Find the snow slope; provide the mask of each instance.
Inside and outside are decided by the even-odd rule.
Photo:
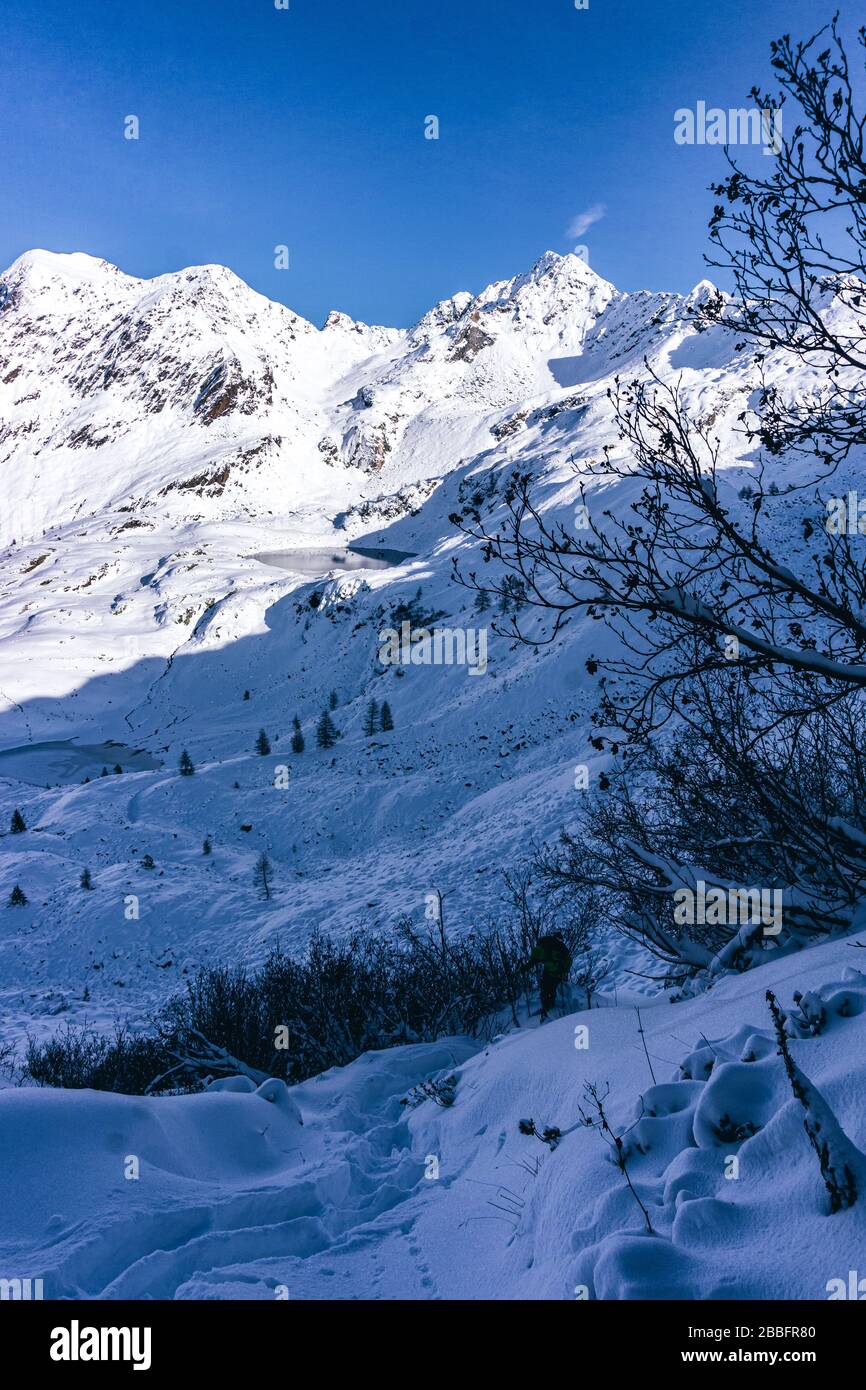
[[[15,1196],[0,1212],[0,1268],[8,1278],[43,1278],[46,1298],[425,1299],[826,1298],[862,1266],[866,1220],[863,1201],[831,1216],[818,1165],[775,1049],[763,992],[771,987],[788,1010],[795,990],[812,991],[826,1018],[817,1036],[793,1037],[790,1050],[861,1152],[856,1176],[862,1192],[866,1183],[866,976],[854,969],[860,953],[851,941],[830,944],[723,981],[709,993],[677,1005],[644,1003],[641,1013],[649,1059],[643,1054],[635,1007],[603,1008],[519,1030],[482,1048],[459,1038],[375,1053],[291,1089],[270,1081],[264,1096],[239,1078],[198,1096],[143,1099],[96,1093],[10,1089],[0,1092],[0,1184]],[[618,1134],[625,1132],[629,1175],[652,1220],[652,1235],[597,1132],[579,1124],[585,1081],[611,1086],[607,1109]],[[456,1075],[454,1105],[402,1104],[420,1079]],[[555,1150],[518,1131],[520,1119],[563,1131]]]
[[[479,563],[447,518],[468,500],[495,524],[513,467],[535,474],[542,507],[568,521],[587,467],[613,439],[608,391],[615,374],[654,368],[719,435],[734,497],[753,464],[738,423],[757,385],[755,360],[719,331],[697,332],[689,314],[703,294],[619,293],[575,257],[546,254],[526,274],[442,301],[408,331],[362,325],[334,312],[320,330],[211,265],[141,282],[91,257],[26,253],[0,279],[0,828],[20,808],[27,830],[0,837],[0,1041],[53,1033],[62,1021],[138,1024],[202,962],[259,960],[272,944],[299,945],[317,924],[334,933],[420,916],[430,890],[443,892],[447,930],[460,932],[501,912],[501,873],[574,816],[575,764],[600,765],[588,742],[593,695],[584,663],[607,639],[578,619],[548,648],[511,647],[451,579],[451,559]],[[453,1298],[825,1297],[829,1280],[847,1278],[863,1250],[863,1203],[833,1216],[770,1035],[764,991],[812,990],[826,1002],[819,1035],[793,1038],[792,1052],[860,1151],[866,1147],[862,1032],[866,985],[852,940],[812,948],[671,1006],[626,972],[635,948],[619,946],[616,1006],[521,1029],[483,1047],[463,1039],[389,1050],[293,1088],[224,1086],[198,1096],[151,1099],[30,1089],[0,1089],[0,1184],[0,1275],[44,1279],[48,1297]],[[477,677],[462,665],[383,667],[379,635],[409,601],[447,627],[488,629],[489,667]],[[626,1138],[629,1172],[654,1226],[652,1235],[598,1134],[578,1123],[585,1081],[610,1086],[609,1116]],[[343,572],[326,557],[351,542],[402,553],[393,567]],[[420,1080],[456,1075],[454,1106],[401,1104]],[[323,550],[321,575],[272,567],[255,556],[299,548]],[[333,688],[341,737],[333,751],[316,748],[313,730]],[[364,736],[369,700],[390,702],[396,729]],[[263,849],[274,865],[272,898],[259,898],[252,870]],[[554,1151],[517,1127],[526,1118],[564,1131]],[[796,393],[811,383],[769,358],[766,374]],[[603,505],[624,510],[632,484],[602,489]],[[809,502],[781,495],[775,504],[791,536],[790,511]],[[295,714],[307,740],[302,755],[289,749]],[[25,888],[27,906],[4,906],[15,883]],[[176,772],[184,748],[197,766],[193,778]],[[273,751],[254,752],[262,727]]]
[[[469,500],[495,525],[513,468],[536,475],[542,507],[570,520],[587,464],[614,437],[607,394],[615,373],[653,369],[680,382],[690,407],[714,420],[736,487],[752,464],[737,420],[755,388],[755,362],[719,330],[698,333],[689,315],[707,284],[687,295],[618,292],[576,257],[546,253],[527,273],[439,303],[409,331],[370,327],[333,312],[321,330],[256,294],[223,267],[199,267],[141,282],[92,257],[29,251],[0,278],[0,450],[5,548],[0,555],[0,829],[21,809],[27,832],[0,837],[0,995],[3,1036],[50,1031],[62,1020],[140,1020],[199,964],[213,959],[256,960],[277,940],[291,947],[318,925],[336,933],[420,914],[432,889],[444,892],[448,930],[462,931],[501,912],[500,869],[514,865],[573,816],[576,763],[599,768],[587,734],[595,696],[584,663],[606,641],[598,626],[575,621],[552,647],[512,649],[473,608],[472,595],[452,582],[451,562],[479,563],[448,517]],[[383,667],[379,634],[421,589],[420,607],[451,628],[487,628],[489,668],[477,677],[460,665]],[[257,554],[354,542],[409,555],[394,568],[342,572],[323,561],[321,579],[263,564]],[[333,687],[341,739],[332,753],[315,747],[314,727]],[[389,700],[397,728],[368,740],[362,726],[369,700]],[[274,897],[263,903],[253,884],[253,866],[263,850],[274,864]],[[604,506],[624,507],[629,484],[603,489]],[[293,715],[302,721],[307,751],[290,753]],[[259,729],[267,729],[273,754],[261,759],[253,750]],[[193,756],[195,777],[176,775],[182,749]],[[15,883],[26,891],[27,907],[4,907]],[[95,890],[77,886],[86,866]],[[781,381],[787,364],[767,363]]]

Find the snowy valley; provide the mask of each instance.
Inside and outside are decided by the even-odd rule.
[[[832,1215],[777,1048],[764,992],[774,990],[788,1019],[793,1056],[833,1108],[856,1180],[866,1189],[863,1036],[866,996],[859,931],[716,982],[692,998],[672,999],[648,952],[613,930],[598,944],[608,969],[596,1001],[544,1024],[526,1013],[484,1038],[449,1037],[372,1052],[295,1085],[237,1077],[197,1094],[143,1097],[12,1085],[14,1058],[67,1025],[139,1028],[204,965],[258,965],[274,947],[301,951],[316,928],[335,938],[387,930],[405,916],[423,925],[431,896],[441,901],[446,931],[458,938],[508,912],[502,876],[574,822],[580,765],[596,780],[609,759],[590,742],[598,691],[586,663],[614,640],[604,627],[579,614],[546,646],[515,643],[453,575],[482,565],[478,547],[449,519],[468,504],[492,527],[505,512],[513,470],[533,474],[545,514],[571,526],[584,483],[615,513],[625,510],[633,485],[589,471],[618,442],[608,393],[618,374],[677,380],[690,411],[713,423],[737,496],[756,460],[740,422],[759,385],[756,353],[693,317],[714,289],[704,281],[689,295],[618,292],[576,255],[544,254],[527,273],[442,301],[408,331],[360,324],[335,311],[320,330],[213,265],[141,281],[86,255],[31,251],[0,276],[0,824],[25,823],[0,844],[0,1001],[9,1072],[0,1096],[0,1187],[15,1194],[0,1218],[0,1276],[41,1279],[50,1298],[824,1298],[864,1262],[864,1201]],[[409,614],[424,625],[485,632],[487,664],[382,664],[382,637]],[[580,1122],[586,1082],[600,1087],[627,1156],[627,1182],[596,1127]],[[813,381],[770,353],[762,376],[805,396]],[[394,728],[367,727],[371,703],[390,708]],[[340,737],[320,748],[315,732],[326,709]],[[414,1090],[431,1077],[447,1083],[444,1101]],[[271,867],[267,894],[256,881],[262,855]],[[17,885],[27,902],[5,907]]]

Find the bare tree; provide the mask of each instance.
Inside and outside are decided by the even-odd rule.
[[[866,234],[866,152],[863,116],[858,113],[854,78],[836,14],[831,23],[799,43],[787,35],[771,45],[771,63],[782,92],[773,95],[754,88],[750,95],[761,109],[794,108],[796,123],[779,143],[777,157],[759,171],[743,171],[728,154],[729,174],[711,189],[719,199],[709,224],[713,250],[708,263],[731,274],[737,289],[735,304],[718,296],[701,307],[705,323],[728,323],[741,339],[770,350],[780,348],[817,365],[821,384],[799,403],[769,383],[762,388],[761,419],[752,435],[773,455],[798,449],[831,470],[866,438],[866,403],[860,378],[866,366],[866,302],[862,280]],[[823,311],[833,296],[846,309],[842,322]],[[866,50],[866,31],[862,27],[855,38],[858,50]]]
[[[254,880],[256,884],[261,890],[265,899],[270,899],[271,895],[271,886],[270,882],[272,870],[272,867],[266,854],[262,852],[257,861],[254,873]]]
[[[866,687],[866,575],[858,532],[827,530],[822,486],[854,446],[866,442],[866,282],[866,169],[864,127],[836,20],[827,50],[814,56],[820,34],[797,45],[787,37],[773,45],[771,61],[782,82],[785,111],[799,117],[772,166],[773,173],[745,174],[730,162],[730,176],[713,190],[719,198],[710,225],[716,263],[734,274],[738,297],[708,296],[695,310],[698,329],[722,326],[748,348],[758,403],[740,414],[744,435],[764,452],[749,473],[726,467],[714,413],[690,417],[679,381],[662,380],[649,364],[636,380],[617,380],[610,393],[618,437],[585,472],[585,529],[573,530],[547,518],[530,473],[515,473],[505,494],[506,519],[494,529],[471,504],[452,520],[481,544],[481,558],[493,567],[490,581],[456,570],[460,582],[502,598],[497,627],[523,642],[551,642],[577,613],[606,622],[621,638],[622,658],[604,664],[591,655],[587,666],[605,671],[600,722],[638,739],[670,716],[679,686],[697,674],[731,667],[732,655],[746,673],[809,678],[809,697],[818,704]],[[798,367],[798,380],[814,383],[796,396],[766,379],[768,349]],[[637,491],[619,515],[596,503],[595,482],[618,480],[627,499],[627,479],[637,479]],[[785,469],[793,452],[809,457],[812,464],[793,481]],[[503,604],[517,582],[524,599],[517,612]],[[753,96],[765,107],[774,103],[755,89]]]

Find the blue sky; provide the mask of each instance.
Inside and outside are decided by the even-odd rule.
[[[724,168],[719,148],[675,145],[673,111],[703,99],[711,106],[743,106],[752,83],[769,80],[768,44],[782,32],[808,34],[833,12],[820,0],[594,0],[581,12],[568,0],[291,0],[287,11],[265,0],[5,0],[0,9],[0,122],[2,157],[0,267],[30,247],[88,251],[143,277],[206,261],[227,264],[254,287],[319,323],[333,306],[367,321],[409,324],[441,297],[525,270],[545,250],[573,249],[569,228],[581,212],[602,206],[606,213],[580,237],[594,268],[620,288],[687,289],[702,277],[710,197],[705,186]],[[139,117],[140,139],[124,139],[124,117]],[[439,117],[440,139],[423,138],[428,115]],[[289,269],[274,267],[276,245],[289,246]]]

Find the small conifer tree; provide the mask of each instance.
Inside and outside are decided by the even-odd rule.
[[[334,746],[338,737],[338,732],[327,710],[322,712],[317,727],[316,736],[318,747],[328,749]]]

